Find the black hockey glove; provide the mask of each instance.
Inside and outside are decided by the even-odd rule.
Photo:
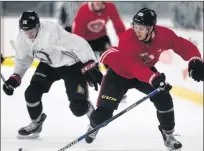
[[[161,88],[162,92],[163,91],[169,92],[172,88],[173,87],[169,84],[165,82],[166,78],[164,74],[165,73],[161,73],[161,74],[155,76],[152,81],[151,84],[155,89],[160,88]]]
[[[102,84],[101,83],[103,76],[103,74],[99,71],[98,67],[98,63],[97,65],[93,60],[91,60],[86,63],[84,63],[84,65],[81,70],[82,73],[85,77],[90,86],[92,87],[94,86],[96,91],[98,91],[98,84]]]
[[[3,85],[3,89],[6,94],[9,95],[13,95],[14,89],[20,85],[21,81],[21,77],[19,75],[15,74],[13,74]]]
[[[189,78],[190,76],[195,81],[199,82],[200,81],[204,81],[204,62],[202,60],[198,59],[194,59],[190,61],[188,65]]]

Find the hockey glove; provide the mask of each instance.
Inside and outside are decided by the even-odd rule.
[[[199,82],[200,81],[204,81],[204,63],[201,59],[197,58],[199,59],[194,59],[189,62],[188,67],[189,77],[191,77],[195,81]]]
[[[3,85],[3,89],[6,94],[9,95],[13,95],[14,89],[20,85],[21,81],[21,77],[19,75],[15,74],[13,74]]]
[[[98,84],[102,84],[101,83],[103,76],[103,74],[99,71],[98,67],[98,63],[97,65],[93,60],[91,60],[86,63],[84,63],[84,65],[81,70],[82,73],[85,77],[90,86],[92,87],[94,86],[96,91],[98,91]]]
[[[151,84],[155,89],[159,88],[163,91],[169,92],[172,88],[173,87],[169,84],[165,82],[166,78],[164,74],[165,73],[161,73],[161,74],[156,75],[153,79],[151,83]]]

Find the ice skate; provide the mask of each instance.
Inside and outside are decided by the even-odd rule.
[[[33,121],[28,125],[19,129],[17,138],[20,139],[35,139],[39,137],[40,135],[41,130],[42,132],[42,126],[47,116],[45,113],[42,113],[40,117],[34,121]]]
[[[167,151],[181,151],[182,145],[178,140],[176,140],[174,136],[175,136],[177,135],[173,135],[173,130],[170,132],[166,132],[160,128],[160,127],[159,125],[159,129],[162,135],[164,141],[164,145],[167,147]]]
[[[91,143],[94,141],[98,132],[97,130],[96,132],[95,132],[91,134],[85,138],[85,141],[90,144]],[[88,109],[87,115],[89,118],[90,120],[90,117],[91,113],[95,110],[94,107],[90,101],[89,111]],[[87,131],[88,132],[94,128],[90,125]]]
[[[85,141],[90,144],[91,143],[94,141],[98,132],[98,130],[89,135],[85,138]],[[87,132],[88,132],[92,130],[94,128],[90,125]]]

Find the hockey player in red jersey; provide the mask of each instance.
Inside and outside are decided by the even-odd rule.
[[[110,18],[114,26],[116,32],[118,36],[124,31],[125,31],[125,27],[114,4],[109,2],[93,1],[94,2],[90,2],[86,3],[80,7],[75,17],[73,25],[73,29],[72,32],[86,39],[91,46],[95,53],[97,57],[98,58],[99,58],[101,54],[111,46],[111,44],[109,36],[107,35],[106,24]]]
[[[165,27],[156,25],[157,17],[156,12],[147,8],[142,8],[133,18],[132,27],[121,34],[118,47],[113,47],[107,50],[101,57],[100,61],[110,67],[104,77],[98,99],[97,108],[91,115],[91,125],[90,129],[100,124],[113,116],[113,112],[117,109],[123,95],[131,88],[135,88],[141,92],[148,94],[157,88],[161,88],[164,90],[150,99],[154,104],[157,110],[157,116],[159,123],[158,127],[163,137],[165,146],[171,151],[182,149],[182,144],[177,140],[175,138],[173,134],[175,125],[174,110],[172,98],[169,92],[172,86],[166,83],[166,82],[164,73],[160,73],[154,66],[158,61],[161,53],[166,50],[171,49],[185,60],[189,62],[188,67],[189,76],[196,81],[204,81],[204,64],[199,51],[196,46],[189,41],[176,35],[173,31]],[[91,142],[96,138],[91,135],[87,138]],[[110,97],[117,101],[109,100]]]

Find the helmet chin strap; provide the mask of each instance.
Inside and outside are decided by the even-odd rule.
[[[36,38],[38,34],[40,26],[40,24],[39,24],[35,27],[37,31],[35,37]]]
[[[150,43],[152,38],[151,37],[150,35],[152,35],[154,28],[153,29],[149,34],[147,32],[145,39],[143,41],[146,43]],[[146,41],[149,35],[150,37],[151,38],[147,41]],[[149,31],[148,30],[148,32],[149,32]]]
[[[37,32],[35,38],[37,37],[39,31],[40,25],[39,23],[35,28],[36,28]]]

